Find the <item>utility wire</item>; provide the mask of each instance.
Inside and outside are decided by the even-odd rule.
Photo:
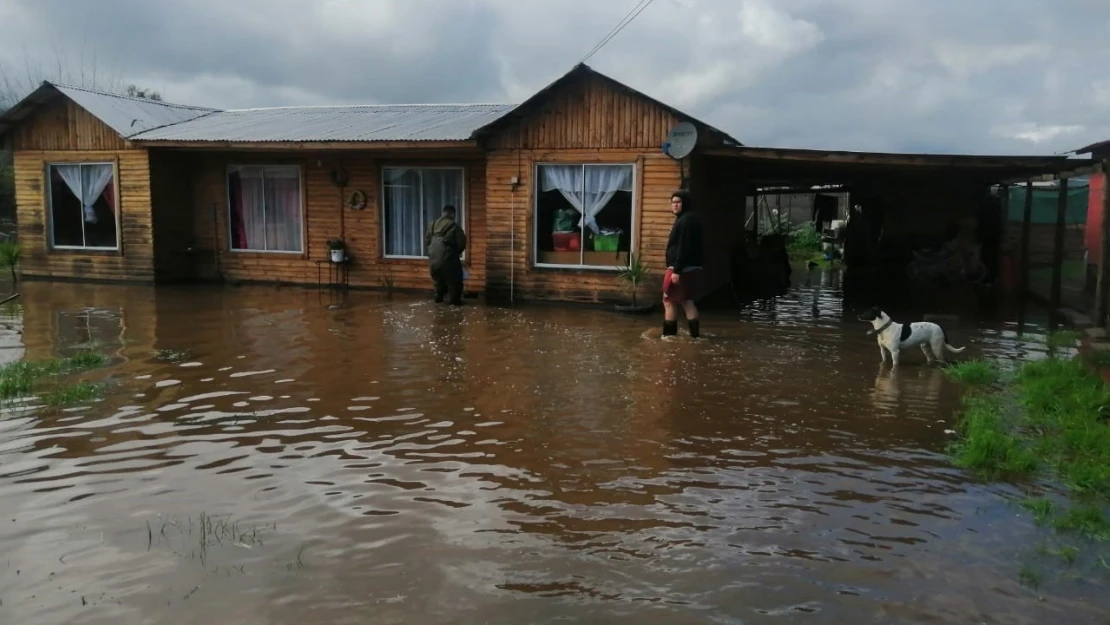
[[[580,64],[585,62],[600,50],[614,37],[630,23],[651,4],[655,0],[639,0],[635,6],[619,21],[617,25],[606,34],[579,62]]]

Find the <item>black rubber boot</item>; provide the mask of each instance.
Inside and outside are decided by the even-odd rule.
[[[698,338],[700,335],[700,321],[698,318],[688,319],[689,331],[691,338]]]
[[[664,320],[663,327],[662,336],[673,336],[677,335],[677,321],[670,321]]]

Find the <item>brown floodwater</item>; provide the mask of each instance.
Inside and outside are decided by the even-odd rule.
[[[242,625],[324,623],[1062,623],[1105,623],[1110,599],[1091,578],[1047,573],[1039,589],[1019,582],[1044,534],[1013,501],[1023,494],[1014,486],[984,483],[953,467],[944,456],[962,389],[912,353],[897,373],[879,367],[877,346],[840,300],[836,275],[823,273],[773,301],[704,316],[705,340],[658,340],[658,318],[621,316],[605,310],[551,306],[446,308],[417,297],[262,287],[136,287],[27,283],[0,317],[0,361],[51,357],[91,346],[111,356],[112,365],[87,375],[115,385],[104,400],[53,412],[9,405],[0,421],[0,623],[236,623]],[[1015,360],[1041,354],[1012,322],[966,319],[948,334],[969,353]]]

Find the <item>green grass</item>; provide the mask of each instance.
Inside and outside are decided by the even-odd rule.
[[[94,383],[82,381],[75,384],[60,387],[41,394],[39,398],[42,403],[49,406],[65,406],[99,399],[104,396],[107,386],[102,383]]]
[[[1001,374],[998,364],[994,361],[984,360],[971,360],[952,364],[944,369],[949,376],[963,383],[976,386],[988,386],[994,384],[1000,380]]]
[[[1105,514],[1110,505],[1110,387],[1078,357],[1050,357],[1026,363],[999,389],[974,391],[965,396],[958,426],[959,438],[949,449],[955,463],[991,479],[1027,480],[1033,478],[1050,480],[1067,488],[1065,500],[1031,499],[1022,502],[1039,525],[1053,528],[1057,533],[1077,535],[1093,541],[1110,541],[1110,521]],[[991,384],[999,380],[996,368],[973,360],[947,369],[953,378],[980,386]],[[1046,345],[1060,347],[1075,343],[1074,333],[1057,333],[1046,338]],[[1066,547],[1056,554],[1070,564],[1080,555],[1076,547]]]
[[[1004,396],[975,394],[964,397],[964,410],[957,428],[961,438],[953,445],[952,451],[957,465],[977,471],[989,478],[1012,477],[1024,477],[1033,473],[1039,468],[1039,462],[1030,445],[1012,425],[1016,417],[1014,407]]]
[[[103,386],[86,382],[79,382],[75,384],[59,384],[59,377],[99,367],[107,364],[107,358],[101,354],[93,352],[82,352],[70,357],[36,361],[20,361],[0,366],[0,401],[22,398],[38,394],[48,405],[61,405],[83,401],[99,397],[103,392]]]
[[[1049,334],[1046,340],[1046,346],[1051,350],[1055,350],[1061,348],[1071,348],[1075,347],[1080,337],[1077,332],[1070,330],[1061,330]]]

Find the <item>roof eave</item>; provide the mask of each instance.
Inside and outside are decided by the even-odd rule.
[[[7,137],[13,129],[34,113],[40,107],[58,97],[65,97],[60,91],[47,81],[43,81],[37,88],[6,111],[0,114],[0,139]]]
[[[503,115],[475,130],[471,136],[476,139],[482,138],[502,127],[510,118],[520,118],[527,114],[536,103],[542,101],[561,85],[579,76],[595,76],[605,81],[615,88],[625,91],[638,98],[643,99],[667,111],[676,118],[687,120],[704,130],[708,130],[718,135],[723,146],[743,147],[743,143],[725,132],[678,109],[597,71],[583,63],[579,63],[570,70],[544,87]]]
[[[453,149],[476,149],[480,147],[477,141],[472,139],[454,140],[418,140],[360,141],[342,140],[320,141],[244,141],[222,140],[187,140],[131,139],[135,145],[151,148],[170,148],[223,151],[238,150],[268,150],[281,151],[304,150],[404,150]]]

